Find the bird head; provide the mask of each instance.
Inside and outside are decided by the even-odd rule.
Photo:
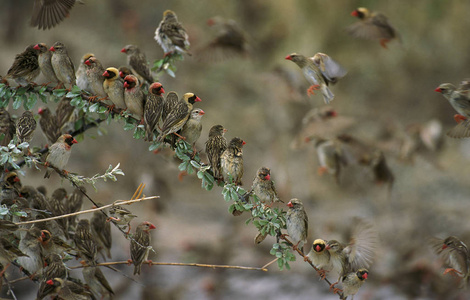
[[[64,134],[60,137],[59,137],[58,141],[68,144],[70,146],[71,146],[76,143],[78,143],[76,139],[75,139],[69,134]]]
[[[194,94],[192,93],[186,93],[185,95],[184,93],[183,99],[187,102],[193,104],[196,102],[198,102],[202,101],[201,99]]]
[[[40,107],[38,110],[38,114],[41,115],[42,115],[46,112],[47,108],[45,107]]]
[[[361,7],[358,8],[352,12],[351,11],[351,16],[358,17],[356,18],[363,19],[370,16],[370,12],[367,8]]]
[[[138,86],[138,81],[137,77],[136,77],[132,75],[127,75],[124,79],[124,87],[127,89],[131,89],[137,86]]]
[[[444,94],[449,94],[453,92],[456,88],[453,84],[448,83],[444,83],[440,85],[433,91],[438,92]]]
[[[301,201],[299,199],[295,198],[291,199],[287,204],[287,206],[290,208],[297,208],[302,206],[303,205]]]
[[[164,93],[165,93],[164,89],[161,83],[157,82],[155,82],[151,84],[149,88],[149,93],[156,94],[156,95],[160,95]]]
[[[320,239],[316,239],[313,243],[312,246],[313,250],[318,253],[319,253],[325,250],[326,248],[326,242],[324,240]]]
[[[270,169],[266,167],[261,167],[258,171],[258,177],[262,180],[270,180]]]
[[[111,68],[107,68],[103,74],[104,77],[109,79],[116,78],[118,78],[117,77],[119,73],[118,69],[117,69],[113,67],[109,67]]]
[[[132,54],[130,53],[136,52],[134,51],[138,48],[134,45],[133,45],[129,44],[131,45],[126,45],[125,47],[121,49],[121,53]]]
[[[156,229],[156,226],[151,223],[147,221],[146,221],[141,224],[143,228],[144,231],[148,233],[150,231],[148,230]]]
[[[356,274],[360,280],[364,280],[368,278],[368,270],[366,269],[359,269],[356,273]]]
[[[63,52],[61,51],[65,50],[65,46],[64,44],[60,42],[56,42],[49,50],[55,52],[55,51],[59,52]]]

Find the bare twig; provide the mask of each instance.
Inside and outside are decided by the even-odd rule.
[[[263,269],[266,268],[278,260],[278,258],[276,258],[270,262],[266,264],[262,267]]]

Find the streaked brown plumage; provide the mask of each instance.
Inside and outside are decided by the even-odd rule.
[[[165,92],[160,82],[155,82],[150,85],[148,94],[144,109],[144,115],[146,134],[147,134],[146,139],[148,141],[153,141],[153,132],[155,128],[160,120],[163,108],[164,99],[162,95]]]
[[[86,74],[86,66],[85,62],[90,58],[95,56],[94,55],[93,53],[85,53],[82,57],[79,64],[76,74],[76,83],[79,88],[84,91],[91,93],[90,84],[88,76]]]
[[[31,227],[21,239],[18,246],[18,249],[28,256],[22,256],[17,259],[18,263],[31,274],[34,274],[40,271],[43,267],[43,255],[41,245],[41,230],[36,227]]]
[[[110,295],[110,299],[114,293],[110,285],[99,267],[85,267],[82,271],[83,277],[85,282],[93,293],[98,297],[101,296],[102,300],[106,295]]]
[[[161,119],[162,123],[163,123],[172,109],[172,108],[177,106],[178,102],[180,101],[178,96],[176,92],[171,91],[171,92],[168,93],[166,97],[163,105]]]
[[[286,215],[286,224],[287,232],[291,241],[294,245],[294,249],[298,248],[303,249],[304,242],[306,243],[308,235],[308,217],[304,207],[302,201],[296,198],[292,198],[287,205],[289,207],[288,211]]]
[[[247,143],[238,137],[234,137],[229,143],[227,148],[222,154],[220,158],[220,166],[221,172],[225,182],[227,183],[231,182],[231,181],[237,185],[242,185],[241,179],[243,175],[244,171],[243,162],[243,154],[242,147]]]
[[[271,179],[270,169],[266,167],[261,167],[257,172],[256,176],[253,181],[252,187],[252,191],[256,194],[261,202],[266,203],[283,202],[278,196],[275,188],[274,183]]]
[[[95,211],[92,216],[90,220],[91,231],[94,237],[98,247],[98,251],[103,251],[109,259],[111,257],[112,236],[111,234],[111,223],[107,221],[107,216],[100,211]],[[99,206],[102,206],[101,203],[98,203]]]
[[[57,188],[53,193],[50,198],[48,202],[48,209],[52,214],[54,216],[58,216],[62,215],[66,213],[66,209],[63,202],[66,197],[67,197],[67,193],[65,189],[63,188]],[[68,225],[67,218],[62,218],[56,220],[64,232],[67,237],[68,237]]]
[[[81,219],[78,223],[75,232],[74,240],[76,247],[80,254],[81,258],[83,258],[89,265],[94,266],[96,265],[96,261],[97,247],[90,230],[90,225],[89,220],[85,219]]]
[[[34,48],[35,45],[30,45],[21,53],[16,55],[13,63],[9,70],[8,70],[6,78],[11,78],[15,80],[17,84],[25,86],[34,80],[40,73],[40,71],[38,59],[39,51]]]
[[[70,11],[73,7],[76,1],[77,0],[34,0],[33,13],[30,22],[30,26],[34,27],[38,27],[38,29],[43,30],[49,29],[54,27],[61,22],[68,16]]]
[[[186,93],[181,100],[177,102],[175,106],[171,107],[171,109],[163,122],[161,129],[161,135],[157,139],[158,142],[163,142],[164,138],[168,135],[176,132],[182,128],[188,119],[194,103],[202,100],[193,93]]]
[[[194,146],[196,142],[199,138],[201,134],[202,130],[202,122],[201,124],[202,117],[205,113],[202,109],[198,108],[194,108],[190,113],[189,119],[187,121],[184,125],[179,133],[182,137],[184,137],[186,142]]]
[[[58,126],[62,131],[66,125],[73,120],[73,118],[75,107],[70,104],[71,100],[72,99],[64,97],[59,101],[55,114]]]
[[[9,112],[4,108],[0,108],[0,146],[7,146],[13,137],[16,131],[16,127],[14,122],[11,118]]]
[[[80,190],[76,188],[73,192],[68,198],[68,199],[65,204],[65,208],[67,212],[68,213],[72,213],[76,212],[80,210],[82,206],[83,200],[84,195],[83,194]],[[77,216],[73,216],[69,217],[69,224],[74,227],[75,227]],[[81,189],[86,193],[86,189],[82,185]]]
[[[108,97],[104,89],[103,84],[105,78],[103,74],[105,70],[100,61],[94,56],[89,58],[89,59],[85,61],[85,73],[88,78],[89,86],[92,94],[102,98]]]
[[[143,262],[147,260],[150,249],[149,248],[151,241],[150,230],[157,228],[152,224],[148,222],[144,222],[137,226],[135,234],[133,236],[133,240],[131,240],[130,246],[131,258],[134,265],[134,275],[139,274],[140,276],[141,270],[141,266]]]
[[[0,262],[4,265],[5,265],[11,262],[19,257],[26,256],[28,256],[19,250],[17,246],[16,246],[11,242],[5,238],[4,237],[0,237]]]
[[[354,272],[351,272],[344,276],[342,280],[343,290],[342,291],[343,297],[340,299],[347,299],[347,297],[351,295],[354,297],[354,295],[358,292],[359,288],[363,285],[365,281],[368,277],[368,270],[366,269],[360,269]]]
[[[44,258],[45,263],[45,267],[42,275],[42,279],[37,293],[36,300],[40,300],[44,298],[54,292],[54,287],[45,283],[51,279],[58,278],[65,279],[67,276],[67,270],[60,256],[56,254],[50,254]]]
[[[52,54],[51,61],[53,68],[55,74],[57,78],[61,83],[71,86],[76,84],[75,70],[74,65],[67,52],[67,50],[64,44],[60,42],[56,42],[49,50],[53,52]]]
[[[61,132],[59,127],[58,126],[57,120],[56,118],[47,107],[43,107],[39,108],[38,113],[40,116],[39,124],[41,128],[49,143],[55,143],[60,136],[61,136]]]
[[[103,86],[104,90],[113,104],[118,108],[125,109],[126,105],[124,99],[124,81],[119,75],[119,70],[113,67],[109,67],[103,74],[104,78]]]
[[[227,148],[227,142],[224,136],[226,129],[221,125],[214,125],[209,132],[209,137],[205,144],[205,151],[212,169],[213,174],[214,178],[218,180],[223,179],[221,174],[220,165],[220,158],[222,154]]]
[[[145,53],[140,50],[141,49],[134,45],[126,45],[120,52],[127,54],[127,62],[135,76],[140,77],[139,80],[144,79],[149,84],[153,84],[154,80],[152,76]]]
[[[130,112],[139,117],[137,118],[143,119],[144,108],[145,96],[140,88],[139,84],[139,80],[133,75],[127,75],[124,80],[124,99],[127,109]]]
[[[133,214],[127,209],[121,206],[117,205],[112,205],[114,206],[110,207],[109,212],[111,216],[111,221],[116,224],[120,226],[127,226],[128,228],[128,232],[130,231],[131,225],[130,227],[130,222],[137,216]]]
[[[71,146],[78,142],[69,134],[62,134],[57,140],[54,144],[49,147],[49,152],[46,157],[46,164],[51,165],[60,170],[64,170],[64,168],[68,162],[71,154]],[[44,178],[49,178],[52,172],[52,171],[48,169],[45,174]]]
[[[53,69],[51,61],[52,54],[48,47],[43,43],[39,43],[34,46],[34,50],[35,49],[39,51],[38,58],[38,62],[40,69],[42,73],[45,77],[48,82],[52,82],[53,83],[58,82],[58,80]]]
[[[29,142],[31,139],[36,128],[37,124],[35,120],[31,111],[25,111],[22,115],[17,122],[16,127],[16,134],[18,138],[18,143]]]
[[[91,292],[86,289],[82,284],[79,284],[69,280],[64,280],[60,278],[55,278],[47,281],[46,280],[46,284],[54,287],[52,294],[56,292],[59,299],[70,300],[87,300],[91,299],[95,300],[96,299]]]
[[[186,31],[178,20],[176,14],[170,10],[166,10],[163,14],[163,19],[160,23],[155,32],[154,39],[159,43],[163,50],[166,56],[171,54],[176,51],[180,53],[185,53],[191,56],[191,54],[188,50],[190,45]]]

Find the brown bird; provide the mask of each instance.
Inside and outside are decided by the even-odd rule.
[[[130,246],[131,258],[134,265],[134,275],[139,274],[140,276],[141,270],[141,266],[144,261],[147,261],[150,249],[151,237],[149,231],[156,228],[154,225],[148,222],[142,222],[136,229],[136,231],[131,240]]]
[[[253,181],[252,190],[262,203],[267,203],[269,202],[272,206],[272,203],[277,202],[283,202],[278,196],[273,181],[271,180],[270,169],[266,167],[261,167],[257,172],[256,176]]]
[[[82,57],[79,64],[78,69],[76,73],[76,83],[79,88],[84,91],[91,93],[91,91],[89,79],[87,75],[86,74],[86,65],[85,63],[89,58],[94,57],[94,53],[85,53]]]
[[[64,96],[59,102],[57,107],[56,110],[55,114],[57,122],[57,126],[62,130],[68,123],[73,121],[74,117],[74,113],[75,107],[70,104],[71,103],[71,99]]]
[[[137,46],[133,45],[128,45],[122,48],[121,52],[127,54],[127,62],[135,76],[137,76],[141,82],[144,80],[149,83],[147,84],[151,84],[154,82],[145,53],[140,50]]]
[[[241,179],[243,175],[244,171],[243,164],[243,154],[242,147],[247,143],[241,139],[235,136],[229,143],[228,147],[222,154],[220,158],[220,164],[221,172],[226,183],[232,182],[236,185],[242,185]]]
[[[43,107],[39,108],[38,113],[40,116],[39,124],[46,138],[49,142],[50,143],[55,143],[57,140],[61,135],[61,131],[59,127],[58,126],[56,117],[55,117],[47,107]]]
[[[93,294],[89,291],[81,284],[76,283],[72,281],[59,278],[55,278],[46,281],[46,283],[54,288],[52,294],[57,293],[58,299],[71,300],[86,300],[91,299],[95,300],[96,299]]]
[[[387,43],[391,40],[396,39],[400,39],[398,32],[394,28],[388,21],[387,17],[381,13],[377,12],[370,12],[367,8],[361,7],[353,11],[351,15],[360,19],[359,21],[347,27],[346,30],[348,33],[357,38],[367,39],[372,40],[379,40],[380,44],[383,48],[387,48]]]
[[[77,0],[34,0],[33,13],[30,22],[30,26],[34,27],[38,27],[38,29],[43,30],[49,29],[54,27],[61,22],[68,16],[70,11],[73,7],[76,1]],[[79,0],[78,2],[83,4],[83,2]]]
[[[112,299],[111,295],[115,295],[111,287],[106,278],[99,267],[86,267],[82,269],[82,274],[85,282],[93,293],[98,297],[101,296],[101,300],[108,294]]]
[[[461,286],[465,289],[467,285],[470,277],[470,254],[467,247],[465,243],[458,238],[454,236],[450,236],[444,239],[432,238],[430,242],[436,253],[443,259],[445,264],[448,268],[445,270],[444,274],[453,273],[457,275],[462,278]]]
[[[368,270],[366,269],[360,269],[354,272],[351,272],[343,277],[342,281],[343,287],[342,298],[340,299],[346,299],[350,295],[354,296],[358,291],[368,277]]]
[[[55,74],[57,78],[61,83],[71,86],[76,84],[75,70],[74,65],[72,61],[68,55],[67,50],[64,44],[60,42],[56,42],[49,50],[53,52],[52,54],[51,61],[53,68]]]
[[[286,216],[286,224],[287,232],[293,244],[293,249],[295,250],[298,248],[302,249],[303,253],[303,247],[304,243],[306,243],[308,235],[308,217],[303,205],[302,201],[296,198],[292,198],[287,205],[289,209]]]
[[[43,279],[41,282],[37,293],[36,300],[40,300],[53,293],[54,291],[54,287],[46,283],[47,281],[56,278],[66,279],[67,275],[67,270],[60,256],[56,254],[50,254],[45,257],[44,261],[46,266],[43,272]]]
[[[118,69],[119,71],[119,75],[124,81],[124,78],[128,75],[132,75],[132,71],[127,67],[126,66],[122,66]]]
[[[25,111],[22,115],[17,122],[16,127],[16,134],[18,138],[18,143],[20,144],[24,142],[28,142],[30,141],[37,126],[37,124],[35,120],[31,111]]]
[[[182,54],[185,53],[191,56],[191,54],[188,50],[190,45],[186,31],[178,20],[176,14],[170,10],[166,10],[163,14],[163,19],[160,23],[155,32],[154,38],[160,45],[165,53],[164,56],[170,55],[174,53],[175,51]]]
[[[65,208],[67,212],[68,213],[72,213],[76,212],[80,210],[82,206],[84,194],[80,191],[80,189],[84,191],[86,194],[86,190],[83,186],[79,188],[81,189],[76,188],[73,192],[68,198],[68,199],[65,204]],[[76,220],[77,216],[71,216],[68,221],[71,226],[75,228]]]
[[[14,122],[11,118],[9,113],[4,107],[0,108],[0,146],[6,146],[9,144],[13,137],[16,132],[16,126]]]
[[[194,108],[191,112],[189,118],[182,128],[179,134],[184,137],[186,142],[193,146],[194,151],[196,151],[195,146],[196,141],[198,140],[201,134],[202,130],[202,126],[201,122],[202,116],[206,113],[202,109]]]
[[[115,107],[123,109],[127,107],[124,100],[124,83],[123,79],[119,75],[119,70],[113,67],[111,67],[106,69],[103,74],[104,78],[103,86],[104,90]]]
[[[163,108],[164,99],[162,95],[165,92],[160,82],[155,82],[150,85],[148,94],[144,109],[144,115],[146,134],[147,132],[146,141],[153,141],[154,137],[153,131],[157,125],[160,120]]]
[[[111,258],[112,235],[111,234],[111,223],[107,221],[107,216],[100,211],[95,211],[90,219],[91,231],[97,243],[98,247],[98,251],[105,251],[107,258]],[[99,203],[98,204],[99,206],[103,206]]]
[[[162,142],[166,136],[170,134],[175,133],[181,129],[184,125],[188,119],[194,103],[202,100],[193,93],[186,93],[183,97],[176,105],[172,107],[165,119],[161,128],[161,135],[157,138],[157,142]]]
[[[127,226],[128,228],[127,235],[130,231],[131,227],[130,222],[137,216],[133,214],[127,209],[121,206],[117,205],[113,205],[109,210],[111,216],[109,220],[116,224],[121,228],[121,226]]]
[[[43,266],[43,255],[41,245],[41,230],[35,227],[31,227],[21,239],[17,248],[27,256],[22,256],[17,258],[18,263],[31,274],[35,274],[42,270]]]
[[[85,73],[88,78],[89,86],[92,94],[99,97],[104,98],[108,96],[104,89],[103,84],[105,78],[103,74],[105,71],[101,63],[95,56],[89,58],[89,59],[85,61]]]
[[[35,49],[39,51],[38,60],[39,66],[42,73],[45,77],[49,84],[50,83],[54,83],[58,82],[58,80],[53,69],[51,61],[52,54],[48,47],[43,43],[39,43],[34,46],[34,50]]]
[[[162,123],[165,121],[168,115],[173,108],[177,106],[180,100],[176,92],[171,91],[171,92],[168,93],[163,104],[161,119]]]
[[[139,80],[135,76],[131,75],[127,75],[124,80],[124,100],[127,108],[132,114],[136,115],[143,120],[145,96],[140,88],[139,84]]]
[[[453,138],[459,138],[470,137],[470,102],[469,85],[467,81],[463,81],[458,88],[452,84],[448,83],[444,83],[440,85],[434,91],[442,93],[444,97],[448,100],[451,105],[459,114],[454,115],[454,119],[458,124],[446,134]]]
[[[89,220],[85,219],[81,219],[78,223],[75,231],[74,240],[76,247],[80,254],[81,258],[83,258],[88,264],[92,266],[96,266],[96,262],[97,246],[91,233]]]
[[[205,144],[205,151],[211,166],[212,171],[214,178],[218,180],[223,179],[221,174],[220,165],[220,158],[222,154],[227,148],[227,142],[224,136],[226,129],[221,125],[214,125],[209,132],[209,137]]]
[[[66,172],[64,169],[65,165],[67,164],[71,154],[71,146],[76,143],[79,143],[69,134],[62,134],[57,140],[49,149],[49,152],[46,158],[46,165],[51,165],[60,170]],[[47,170],[45,174],[44,178],[49,178],[51,174],[52,170]]]
[[[35,49],[35,45],[30,45],[21,53],[16,55],[14,61],[12,65],[8,71],[5,79],[10,78],[15,79],[16,83],[23,86],[27,85],[35,79],[40,73],[40,69],[38,59],[39,51]]]

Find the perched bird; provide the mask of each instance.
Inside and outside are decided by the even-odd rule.
[[[220,168],[220,158],[222,154],[227,148],[227,142],[224,136],[226,129],[221,125],[214,125],[209,132],[209,137],[205,144],[205,151],[207,155],[212,171],[214,178],[218,180],[221,179],[222,174]]]
[[[68,198],[68,199],[65,204],[65,208],[68,214],[69,213],[73,213],[78,211],[81,209],[83,201],[84,191],[86,194],[86,190],[83,186],[79,188],[81,189],[76,188],[73,192]],[[77,216],[71,216],[68,221],[71,226],[74,227],[76,223],[76,220]]]
[[[91,231],[97,243],[98,247],[98,251],[103,250],[108,258],[111,258],[112,234],[111,236],[111,226],[110,222],[107,222],[107,216],[100,211],[95,211],[90,219]],[[102,206],[99,202],[98,205]]]
[[[197,52],[197,56],[206,59],[204,60],[219,61],[228,59],[235,56],[246,56],[249,54],[250,46],[247,39],[246,34],[234,20],[229,19],[225,19],[219,16],[208,19],[207,24],[217,31],[215,37],[210,42]]]
[[[10,142],[14,135],[16,131],[16,127],[15,123],[11,118],[9,113],[4,107],[0,108],[0,146],[7,146]]]
[[[244,171],[243,162],[243,154],[242,147],[247,143],[238,137],[234,137],[229,143],[227,149],[221,154],[220,161],[220,165],[221,173],[226,183],[233,182],[237,185],[242,185],[241,179],[243,175]]]
[[[444,261],[445,265],[449,267],[445,270],[444,274],[453,273],[457,275],[462,278],[461,287],[466,288],[469,280],[470,274],[470,254],[466,245],[458,238],[454,236],[450,236],[444,239],[432,238],[430,242],[434,250]]]
[[[8,172],[2,176],[3,178],[1,182],[0,181],[1,191],[1,199],[0,199],[2,203],[5,201],[13,201],[19,197],[22,186],[21,181],[16,172]]]
[[[131,113],[136,115],[143,120],[145,96],[140,88],[138,78],[132,75],[127,75],[124,80],[124,85],[123,83],[124,91],[124,100],[127,108]]]
[[[46,165],[50,165],[58,169],[66,172],[64,168],[68,162],[71,152],[71,146],[78,142],[69,134],[62,134],[57,140],[49,149],[49,153],[46,157]],[[51,174],[52,170],[47,170],[45,174],[44,178],[49,178]]]
[[[134,45],[128,45],[121,49],[121,52],[127,54],[127,62],[131,69],[133,74],[138,77],[140,81],[145,80],[148,84],[152,84],[154,82],[145,53],[140,50],[141,49]]]
[[[279,202],[283,202],[278,196],[275,188],[274,183],[271,179],[270,169],[266,167],[261,167],[257,172],[252,185],[252,190],[262,203],[270,203]]]
[[[30,208],[40,211],[44,211],[48,210],[46,197],[42,194],[35,188],[31,186],[25,186],[21,187],[20,192],[21,196],[25,198],[30,204]],[[36,214],[32,212],[32,216],[34,219]]]
[[[105,78],[103,74],[105,70],[100,61],[96,57],[92,56],[87,60],[85,62],[85,73],[88,78],[89,86],[92,94],[99,97],[104,98],[108,96],[104,89],[103,84]]]
[[[150,85],[149,90],[145,104],[144,109],[144,115],[146,134],[147,134],[146,139],[148,141],[153,141],[154,137],[153,131],[157,125],[160,120],[163,108],[164,99],[162,95],[165,92],[161,83],[155,82]]]
[[[86,65],[85,63],[89,58],[94,57],[94,53],[85,53],[82,57],[75,75],[76,75],[76,83],[79,88],[84,91],[91,93],[91,91],[89,79],[87,75],[86,74]]]
[[[42,107],[38,109],[38,113],[40,116],[39,124],[47,140],[51,143],[55,143],[57,140],[61,135],[61,131],[57,123],[57,119],[56,118],[47,107]]]
[[[105,70],[103,74],[104,78],[103,86],[104,90],[115,107],[125,109],[126,105],[124,99],[124,81],[119,76],[119,72],[117,68],[110,67]]]
[[[342,291],[342,298],[340,299],[347,299],[348,296],[353,295],[352,300],[354,296],[358,291],[359,289],[363,284],[368,277],[368,270],[366,269],[359,269],[359,270],[351,272],[345,275],[342,279],[343,290]]]
[[[442,93],[444,97],[448,100],[451,105],[459,114],[454,115],[454,118],[458,124],[446,134],[451,137],[456,138],[470,137],[470,121],[467,119],[470,118],[470,96],[468,93],[469,89],[468,84],[463,83],[457,88],[452,84],[448,83],[444,83],[440,85],[434,91]]]
[[[312,247],[307,256],[311,261],[314,266],[319,269],[319,273],[322,278],[325,278],[325,273],[331,271],[332,267],[330,260],[330,253],[327,247],[326,241],[322,239],[317,239],[312,243]],[[305,257],[304,260],[308,260]]]
[[[45,257],[44,261],[45,263],[45,267],[42,274],[42,279],[37,293],[36,300],[40,300],[53,293],[54,291],[54,287],[46,283],[47,281],[55,278],[66,279],[68,275],[67,269],[62,260],[60,256],[57,254],[52,253]]]
[[[99,267],[86,267],[82,269],[82,274],[85,282],[93,293],[98,297],[101,296],[101,300],[107,295],[115,295],[110,285]]]
[[[65,280],[60,278],[56,278],[45,281],[46,283],[54,288],[52,294],[56,293],[59,299],[76,300],[81,300],[96,299],[91,292],[86,289],[82,284],[79,284],[69,280]]]
[[[93,237],[90,230],[90,224],[88,219],[81,219],[78,223],[75,231],[74,240],[76,247],[80,254],[80,255],[89,265],[94,266],[96,265],[96,261],[97,247]]]
[[[392,27],[388,21],[387,17],[381,13],[377,12],[370,12],[367,8],[361,7],[353,11],[351,15],[360,19],[359,21],[347,27],[346,30],[348,33],[357,38],[367,39],[372,40],[379,40],[380,44],[383,48],[387,48],[387,43],[391,40],[396,39],[400,39],[397,31]]]
[[[54,216],[58,216],[62,215],[66,213],[66,210],[63,202],[66,197],[67,197],[67,193],[65,189],[63,188],[59,188],[54,191],[49,200],[47,204],[48,208],[48,209],[52,214]],[[67,237],[68,237],[68,223],[66,218],[63,218],[56,220],[59,225],[62,229]]]
[[[130,246],[131,258],[134,265],[134,275],[139,274],[140,276],[141,270],[141,266],[144,261],[147,261],[150,249],[151,237],[149,231],[156,228],[154,225],[148,222],[144,222],[137,226],[136,231],[131,240]]]
[[[17,259],[18,263],[31,274],[35,274],[39,272],[43,267],[43,256],[41,244],[41,237],[42,235],[41,230],[36,227],[31,227],[21,239],[17,248],[27,256],[22,256]]]
[[[30,26],[34,27],[38,27],[38,29],[43,30],[49,29],[54,27],[66,18],[77,0],[34,0],[33,13],[30,22]],[[77,1],[80,3],[83,3],[79,0]]]
[[[173,54],[175,51],[182,54],[185,53],[191,56],[191,54],[188,50],[190,45],[186,31],[178,20],[176,14],[170,10],[166,10],[163,14],[163,19],[160,23],[156,30],[154,39],[159,43],[163,50],[165,56]]]
[[[171,92],[168,93],[163,104],[162,112],[161,115],[161,119],[162,123],[165,121],[168,115],[171,111],[173,108],[177,106],[180,100],[176,92],[171,91]]]
[[[27,255],[20,250],[10,241],[4,237],[0,237],[0,262],[4,265],[6,265],[10,263],[16,259],[20,257],[27,257]]]
[[[119,76],[124,80],[124,78],[128,75],[132,75],[132,71],[127,67],[126,66],[122,66],[118,68],[119,72]]]
[[[193,93],[187,93],[183,95],[183,98],[178,101],[175,106],[171,107],[171,109],[163,122],[161,129],[161,135],[157,138],[157,142],[162,142],[166,136],[170,134],[175,133],[181,129],[184,125],[188,119],[194,103],[202,100]]]
[[[34,80],[40,73],[40,69],[38,60],[39,50],[35,49],[35,45],[30,45],[21,53],[16,55],[14,61],[12,65],[8,71],[5,79],[10,78],[15,80],[17,84],[25,86]]]
[[[18,138],[18,143],[20,144],[24,142],[28,142],[30,141],[37,126],[36,120],[34,119],[33,115],[30,111],[26,110],[22,115],[17,122],[16,127],[16,134]]]
[[[45,77],[48,82],[58,82],[58,80],[53,69],[51,61],[52,54],[48,47],[43,43],[39,43],[34,46],[34,50],[35,49],[39,51],[38,57],[38,61],[39,67],[42,73]]]
[[[73,119],[75,107],[71,105],[71,99],[64,96],[59,102],[57,107],[56,110],[55,114],[57,122],[57,126],[62,130],[68,123],[73,121]]]
[[[299,248],[302,249],[304,244],[307,240],[308,232],[308,217],[301,200],[294,198],[289,201],[287,205],[289,208],[286,217],[286,224],[287,232],[290,238],[292,243],[294,244],[293,249],[295,250]]]
[[[202,126],[201,121],[202,117],[205,113],[202,109],[196,108],[194,108],[191,112],[189,118],[182,128],[179,134],[183,137],[184,137],[186,142],[193,146],[194,152],[195,150],[195,144],[196,142],[199,138],[201,134],[202,130]]]
[[[133,214],[127,209],[121,206],[117,205],[114,205],[110,207],[109,212],[111,216],[110,219],[112,222],[120,226],[127,226],[128,228],[128,232],[126,233],[129,233],[131,228],[130,223],[133,219],[138,216]]]
[[[322,53],[316,53],[313,57],[309,58],[297,53],[292,53],[284,58],[292,61],[300,67],[305,77],[312,85],[307,91],[307,94],[314,94],[314,90],[321,90],[325,103],[327,104],[334,99],[334,95],[328,87],[329,83],[334,84],[340,79],[346,75],[347,71],[340,65],[326,54]]]
[[[67,50],[64,44],[60,42],[56,42],[49,50],[53,52],[52,54],[51,61],[54,72],[58,80],[62,83],[71,86],[76,84],[75,70],[74,65],[72,61],[68,55]]]

